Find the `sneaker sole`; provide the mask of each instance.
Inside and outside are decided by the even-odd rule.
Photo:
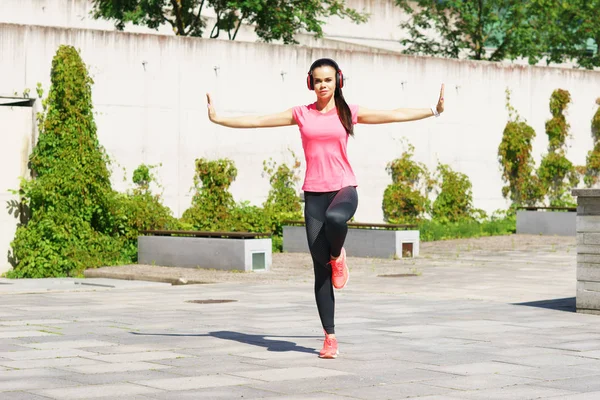
[[[338,357],[339,353],[339,352],[334,353],[336,354],[331,355],[327,354],[323,355],[324,356],[319,355],[319,358],[326,359],[334,359]]]

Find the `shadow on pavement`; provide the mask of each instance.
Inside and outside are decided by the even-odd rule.
[[[213,337],[225,340],[235,341],[246,344],[254,345],[265,348],[269,351],[282,352],[287,352],[292,351],[306,353],[317,353],[316,349],[299,346],[294,342],[282,340],[272,339],[270,338],[288,338],[289,336],[255,335],[229,331],[217,331],[206,334],[187,334],[165,333],[151,333],[129,332],[134,335],[147,336],[162,336],[185,337]],[[321,338],[316,336],[293,336],[293,338]]]
[[[518,305],[535,307],[571,312],[576,312],[576,297],[568,297],[570,298],[565,298],[546,300],[537,301],[531,302],[517,303],[513,303],[514,305]]]

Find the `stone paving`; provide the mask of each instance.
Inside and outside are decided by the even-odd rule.
[[[0,280],[0,400],[9,399],[334,399],[600,399],[600,316],[574,313],[575,261],[574,238],[556,238],[543,245],[511,249],[473,248],[427,254],[415,260],[380,260],[351,258],[352,276],[348,288],[337,292],[336,326],[341,354],[337,360],[322,360],[317,357],[323,339],[314,302],[306,255],[297,256],[303,271],[278,281],[272,275],[291,255],[275,255],[279,267],[269,274],[260,275],[236,274],[235,279],[219,283],[186,285],[98,278],[57,280]],[[397,273],[403,277],[385,277]]]

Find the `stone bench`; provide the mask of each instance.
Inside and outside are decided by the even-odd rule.
[[[228,232],[174,231],[142,231],[143,236],[138,236],[138,263],[151,265],[224,270],[253,271],[266,271],[270,269],[272,262],[272,242],[270,233]]]
[[[349,229],[344,246],[348,256],[384,258],[396,258],[417,257],[419,253],[419,231],[415,229],[417,225],[354,223],[348,223]],[[284,221],[283,234],[283,252],[309,252],[304,221]]]

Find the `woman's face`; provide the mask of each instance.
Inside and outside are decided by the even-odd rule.
[[[336,86],[336,71],[333,67],[325,65],[320,67],[315,68],[312,73],[314,86],[314,90],[318,98],[327,99],[334,95],[335,90]]]

